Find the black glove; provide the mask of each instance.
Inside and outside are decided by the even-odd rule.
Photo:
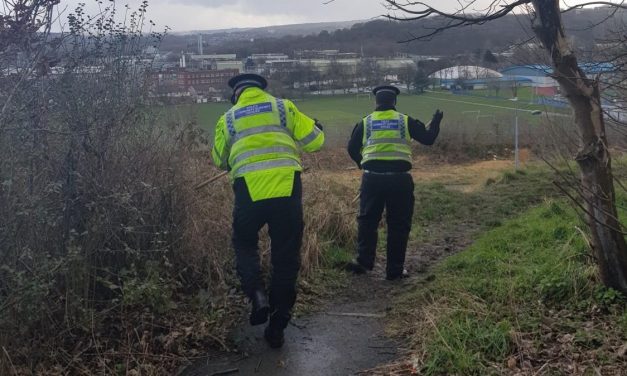
[[[437,109],[433,116],[431,123],[434,124],[439,124],[441,121],[443,117],[443,112],[438,109]]]
[[[316,119],[314,119],[315,123],[315,125],[318,129],[322,131],[323,129],[323,125]]]

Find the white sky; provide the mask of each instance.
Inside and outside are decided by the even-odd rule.
[[[255,27],[286,24],[354,20],[367,20],[387,13],[382,0],[337,0],[325,5],[323,0],[149,0],[147,16],[157,24],[157,29],[162,29],[167,25],[174,31],[207,30],[215,29]],[[58,9],[64,10],[66,15],[75,8],[78,3],[86,3],[87,14],[98,13],[98,0],[62,0]],[[459,4],[469,0],[426,0],[431,4],[437,4],[439,10],[451,11],[459,8]],[[119,15],[127,4],[134,10],[141,4],[141,0],[116,0]],[[492,0],[477,0],[471,9],[479,10]],[[586,2],[583,0],[567,0],[561,2],[571,5]],[[100,0],[102,7],[109,5],[111,0]],[[512,1],[503,0],[503,3]]]

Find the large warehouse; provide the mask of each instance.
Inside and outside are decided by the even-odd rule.
[[[527,65],[511,66],[500,71],[504,77],[519,78],[525,78],[530,80],[534,89],[535,95],[546,96],[552,96],[558,93],[558,84],[551,76],[553,71],[552,67],[545,65],[536,64],[532,65]],[[615,67],[612,63],[584,63],[579,65],[586,75],[609,74],[614,71]]]
[[[534,87],[534,94],[542,96],[552,96],[558,94],[558,84],[550,75],[552,71],[551,67],[544,65],[523,65],[519,66],[511,66],[500,71],[506,77],[519,78],[523,78],[527,79],[531,82],[531,86]]]
[[[527,86],[531,85],[531,80],[525,77],[505,76],[501,73],[488,68],[477,66],[455,66],[440,70],[430,75],[441,88],[470,90],[481,89],[485,89],[493,85],[498,85],[502,87],[513,85],[523,86]]]
[[[431,74],[429,77],[435,79],[437,84],[441,87],[450,88],[463,81],[463,82],[475,80],[499,79],[502,75],[502,74],[494,70],[488,68],[477,66],[454,66],[448,68],[442,69]]]

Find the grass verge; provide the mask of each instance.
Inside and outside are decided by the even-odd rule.
[[[393,313],[391,328],[394,334],[409,337],[413,356],[413,369],[422,374],[514,374],[519,372],[549,374],[619,374],[627,365],[627,317],[624,298],[618,292],[601,287],[576,213],[564,202],[547,200],[540,205],[481,235],[469,249],[447,259],[436,268],[431,281],[402,296]]]

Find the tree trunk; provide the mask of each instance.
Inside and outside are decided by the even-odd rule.
[[[551,56],[554,70],[554,76],[574,111],[575,121],[580,133],[581,145],[576,160],[581,170],[581,181],[586,210],[586,216],[592,239],[592,245],[599,265],[601,279],[606,286],[627,294],[627,246],[617,214],[610,155],[607,144],[603,112],[601,106],[598,81],[589,79],[578,66],[577,59],[565,36],[559,6],[559,0],[532,0],[536,14],[532,24],[535,33]]]

